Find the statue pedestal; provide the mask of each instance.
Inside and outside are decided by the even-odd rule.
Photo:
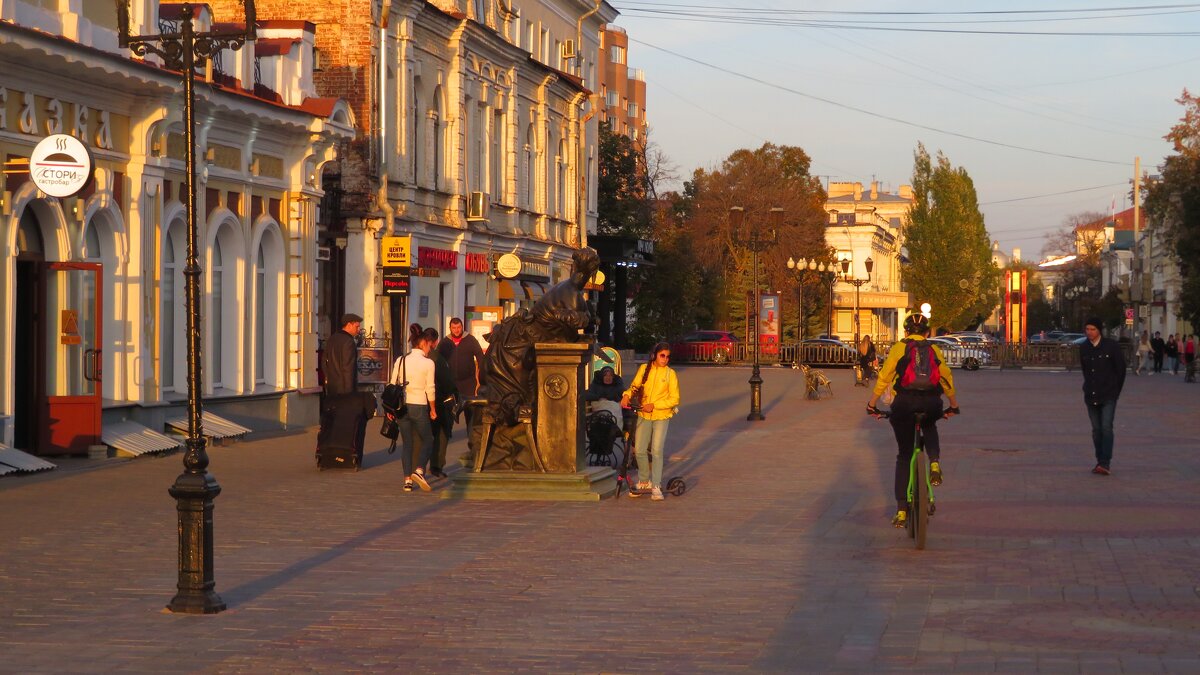
[[[588,343],[537,343],[535,347],[537,400],[536,424],[534,430],[538,456],[545,471],[505,471],[487,470],[454,474],[451,489],[443,491],[443,497],[451,499],[489,499],[594,501],[615,495],[617,490],[616,471],[609,467],[587,467],[585,457],[586,440],[584,414],[584,395],[592,345]]]
[[[618,487],[616,471],[610,467],[588,467],[580,471],[568,473],[542,473],[534,471],[485,471],[476,473],[465,471],[452,474],[450,487],[440,493],[443,499],[522,500],[527,501],[597,501],[616,495]]]

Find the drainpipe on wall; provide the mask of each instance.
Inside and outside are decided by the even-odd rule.
[[[578,175],[577,208],[577,225],[579,229],[579,248],[587,246],[587,236],[588,178],[586,150],[587,145],[586,124],[594,114],[596,95],[593,93],[584,100],[592,103],[587,113],[579,118],[577,135],[578,141],[576,170]],[[579,18],[577,24],[576,52],[578,75],[582,81],[584,75],[582,64],[583,58],[582,27],[585,20],[599,12],[604,0],[596,0],[594,7]],[[596,83],[588,83],[591,88]],[[577,108],[583,104],[582,100]]]

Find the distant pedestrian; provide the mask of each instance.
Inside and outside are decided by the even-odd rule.
[[[639,480],[635,489],[629,493],[634,498],[649,489],[653,502],[665,499],[661,488],[666,436],[670,420],[676,413],[681,399],[677,375],[669,366],[670,344],[661,341],[652,348],[649,362],[641,366],[634,377],[632,386],[622,396],[621,404],[623,408],[631,407],[635,396],[640,404],[636,408],[638,418],[635,436],[635,447],[638,466]]]
[[[1185,382],[1195,382],[1196,358],[1197,345],[1196,344],[1196,336],[1192,333],[1188,338],[1184,346],[1183,351],[1185,367]]]
[[[875,345],[869,335],[863,335],[858,346],[859,378],[856,380],[855,385],[867,386],[867,382],[873,375],[875,371],[877,356]]]
[[[403,442],[402,459],[405,476],[403,489],[407,492],[413,491],[414,483],[426,492],[431,489],[423,472],[434,446],[431,423],[437,419],[438,413],[435,404],[437,399],[434,362],[428,356],[437,340],[426,335],[420,325],[415,323],[409,326],[411,351],[396,360],[392,370],[391,383],[404,384],[407,414],[398,421]]]
[[[1150,368],[1152,349],[1149,340],[1149,335],[1147,331],[1143,331],[1135,353],[1135,364],[1134,375],[1141,375],[1143,371],[1150,372]]]
[[[1167,340],[1164,349],[1166,357],[1169,361],[1171,369],[1173,375],[1177,375],[1179,370],[1180,352],[1180,346],[1175,334],[1171,334]]]
[[[468,401],[481,395],[484,352],[475,336],[464,332],[464,324],[461,318],[456,317],[451,319],[448,333],[437,346],[437,350],[448,363],[458,399]],[[477,442],[474,431],[478,422],[476,408],[468,406],[464,410],[468,443],[468,454],[459,460],[464,467],[472,466]]]
[[[1165,351],[1165,344],[1160,332],[1156,331],[1151,341],[1151,346],[1153,353],[1153,364],[1154,362],[1153,372],[1158,373],[1162,373]]]
[[[451,438],[454,422],[454,410],[457,399],[457,389],[450,365],[438,350],[432,349],[428,354],[435,364],[436,418],[430,422],[434,441],[434,446],[429,458],[429,475],[435,478],[446,478],[444,470],[448,445]],[[438,332],[431,327],[423,330],[422,337],[430,344],[436,344],[438,340]]]
[[[1124,384],[1126,373],[1126,367],[1121,347],[1114,341],[1101,335],[1103,321],[1098,318],[1090,318],[1085,325],[1086,341],[1080,346],[1080,363],[1084,378],[1083,390],[1091,427],[1096,463],[1091,473],[1102,475],[1110,475],[1114,441],[1113,428],[1116,406]],[[1143,341],[1147,338],[1144,332]]]

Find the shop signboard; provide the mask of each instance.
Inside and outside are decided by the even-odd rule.
[[[763,293],[759,296],[758,329],[760,351],[765,354],[778,354],[780,338],[780,294]]]
[[[357,366],[358,374],[357,383],[362,384],[386,384],[389,375],[390,351],[388,347],[360,347],[358,351],[358,357]]]
[[[93,159],[87,147],[75,137],[67,134],[55,134],[45,138],[36,145],[30,157],[30,176],[39,190],[52,197],[63,198],[78,194],[91,179],[94,166]]]

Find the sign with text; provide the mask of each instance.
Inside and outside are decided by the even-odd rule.
[[[381,278],[382,290],[384,295],[403,296],[407,296],[410,291],[410,268],[406,267],[384,267],[382,271]]]
[[[407,268],[412,266],[411,250],[412,246],[411,235],[403,236],[387,236],[382,238],[381,247],[381,264],[384,268],[397,267]]]
[[[49,196],[62,198],[72,196],[80,192],[91,178],[93,167],[92,157],[87,147],[72,135],[56,134],[45,138],[36,145],[30,158],[30,175],[37,188]]]
[[[780,340],[780,296],[776,294],[770,294],[764,293],[759,296],[758,324],[757,329],[761,352],[767,354],[777,354]]]
[[[427,247],[420,247],[418,250],[418,268],[425,269],[456,270],[457,266],[458,252],[451,250],[439,249]]]

